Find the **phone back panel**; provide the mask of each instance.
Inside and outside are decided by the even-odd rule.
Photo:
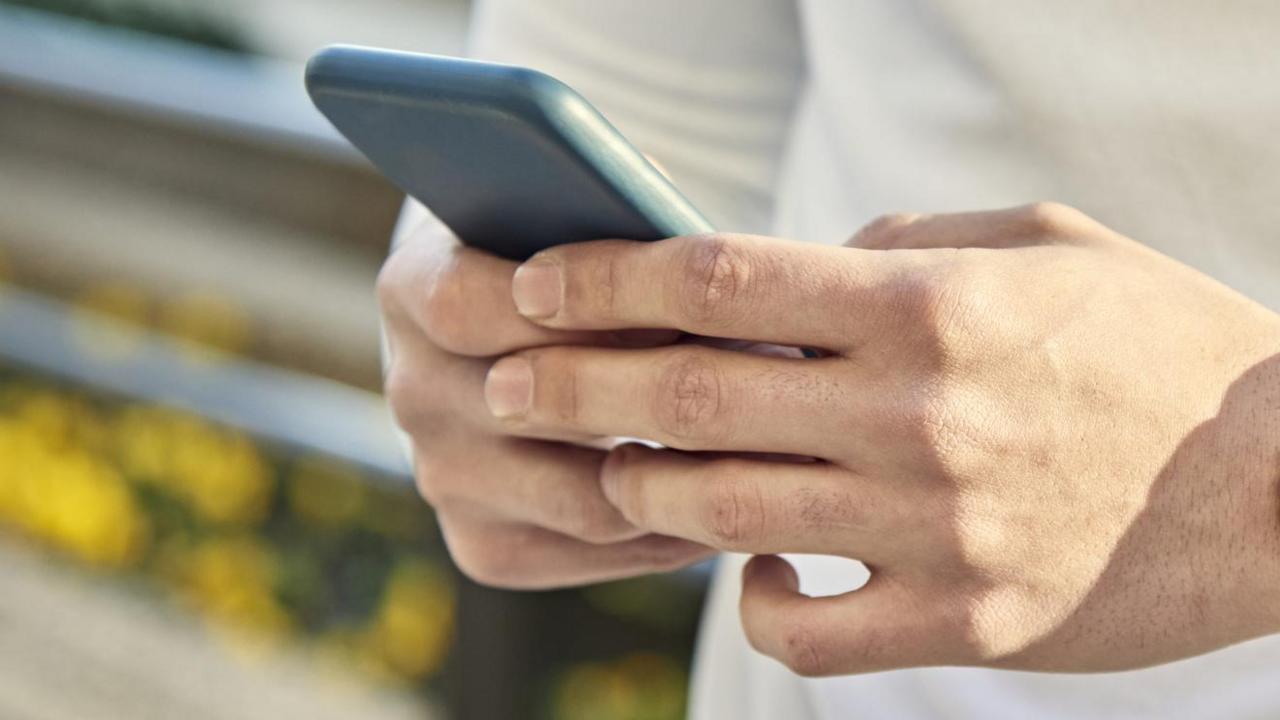
[[[319,110],[398,187],[424,204],[466,243],[512,259],[522,259],[556,244],[609,238],[645,241],[709,231],[712,227],[686,199],[580,95],[550,76],[523,68],[433,56],[341,46],[324,49],[307,64],[307,89]]]

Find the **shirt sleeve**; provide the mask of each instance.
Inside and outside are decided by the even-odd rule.
[[[721,230],[767,232],[770,228],[774,182],[803,75],[803,56],[798,13],[794,0],[644,0],[479,0],[474,12],[468,53],[480,59],[524,65],[552,74],[575,88],[606,115],[630,141],[661,164],[684,194]]]

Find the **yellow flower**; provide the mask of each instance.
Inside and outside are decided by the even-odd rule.
[[[146,516],[138,506],[129,487],[115,469],[79,453],[62,458],[52,467],[49,475],[41,479],[48,487],[47,530],[55,542],[90,564],[104,567],[115,568],[130,566],[139,559],[148,537]]]
[[[452,635],[454,612],[454,594],[450,583],[442,569],[421,560],[405,560],[393,570],[369,634],[369,642],[382,663],[396,675],[408,679],[422,678],[437,672],[444,661]]]
[[[558,682],[553,701],[553,717],[558,720],[630,720],[630,714],[637,702],[633,688],[609,666],[599,663],[587,663],[569,669]]]
[[[366,481],[357,470],[336,460],[315,456],[300,458],[291,470],[288,480],[288,499],[290,507],[295,514],[316,524],[329,526],[349,524],[363,512],[365,505]]]
[[[175,420],[174,415],[155,407],[140,405],[131,405],[123,409],[115,418],[114,426],[117,450],[123,470],[131,476],[143,482],[161,484],[171,475],[173,441],[171,427]]]
[[[54,459],[53,455],[38,432],[28,424],[10,421],[5,424],[3,432],[4,462],[0,467],[0,504],[7,518],[19,528],[35,536],[43,523],[42,516],[48,509],[41,492],[45,485],[45,476]]]
[[[676,720],[683,718],[686,704],[687,686],[687,671],[670,656],[643,652],[626,656],[615,665],[615,671],[625,678],[627,683],[635,689],[635,694],[640,700],[635,712],[630,717],[639,720]]]
[[[157,407],[133,406],[120,413],[116,425],[118,450],[124,471],[140,480],[157,486],[184,503],[202,520],[216,524],[254,524],[263,521],[270,509],[275,487],[274,471],[255,444],[244,434],[215,426],[190,414]]]
[[[14,416],[16,420],[39,434],[46,444],[51,447],[60,447],[71,441],[78,413],[88,412],[87,408],[72,402],[66,395],[47,391],[32,391],[19,401],[14,411]]]
[[[557,684],[553,697],[553,717],[559,720],[680,720],[684,715],[686,696],[686,680],[684,671],[671,657],[649,653],[636,653],[611,663],[586,663],[569,669]]]
[[[16,422],[7,418],[0,418],[0,518],[6,519],[12,522],[18,518],[20,492],[19,481],[25,475],[24,468],[28,464],[27,449],[29,431],[22,427]]]
[[[7,459],[1,480],[5,489],[0,494],[0,510],[24,531],[70,553],[89,564],[106,568],[118,568],[132,565],[139,560],[149,540],[149,520],[137,502],[129,486],[115,469],[98,458],[78,449],[52,449],[31,426],[22,427],[9,424],[3,435]]]
[[[82,397],[70,393],[28,388],[24,392],[12,394],[10,398],[13,419],[38,433],[45,444],[51,448],[74,446],[90,451],[104,450],[109,444],[110,434],[99,412]]]
[[[278,568],[276,557],[266,545],[250,535],[213,538],[195,546],[182,560],[170,559],[181,567],[183,595],[194,605],[215,621],[269,636],[283,635],[291,629],[292,623],[287,611],[277,600],[274,591]]]
[[[255,445],[244,435],[232,432],[207,434],[198,442],[176,446],[175,475],[193,509],[204,519],[212,523],[254,524],[263,520],[269,511],[274,489],[274,477],[272,470]]]

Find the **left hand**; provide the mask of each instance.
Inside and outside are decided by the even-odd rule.
[[[1160,663],[1280,630],[1280,317],[1201,274],[1121,236],[1069,208],[1047,204],[996,212],[882,219],[860,232],[853,248],[833,248],[754,237],[718,235],[644,243],[605,241],[557,247],[532,258],[517,273],[512,292],[525,317],[557,329],[677,328],[694,334],[822,349],[822,359],[768,357],[692,345],[633,350],[559,346],[524,351],[500,360],[490,372],[490,409],[515,433],[568,432],[653,439],[673,449],[617,448],[601,470],[605,495],[639,529],[757,555],[745,572],[741,611],[751,644],[804,675],[842,674],[918,665],[982,665],[1054,671],[1107,671]],[[837,597],[806,598],[782,552],[836,555],[863,560],[873,573],[863,588]]]

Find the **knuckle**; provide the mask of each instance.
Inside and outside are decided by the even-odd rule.
[[[982,289],[975,272],[962,257],[964,251],[953,251],[949,261],[941,263],[932,272],[914,273],[900,282],[897,292],[899,304],[906,315],[938,349],[947,350],[953,340],[964,335],[980,308]]]
[[[427,287],[420,308],[420,323],[423,331],[432,344],[448,352],[463,355],[485,355],[485,347],[478,342],[468,320],[469,307],[462,278],[463,267],[459,262],[441,270]]]
[[[591,315],[595,321],[615,321],[621,314],[619,310],[619,299],[623,294],[626,271],[620,249],[611,246],[605,251],[600,253],[587,262],[580,273],[570,272],[566,267],[565,278],[565,303],[561,313],[568,317]]]
[[[753,278],[750,258],[741,245],[724,236],[709,235],[690,239],[687,246],[679,295],[684,311],[694,320],[705,322],[723,320],[740,299],[746,297]]]
[[[791,621],[782,630],[780,641],[780,661],[794,673],[803,677],[822,677],[833,673],[831,654],[823,637],[803,622]]]
[[[601,544],[617,540],[621,535],[621,525],[616,511],[611,510],[603,500],[584,493],[569,492],[560,494],[553,502],[550,512],[555,528],[565,534],[588,543]]]
[[[428,452],[420,452],[415,459],[414,468],[415,486],[420,497],[429,505],[440,511],[446,503],[445,496],[445,489],[451,474],[441,460]]]
[[[914,431],[917,440],[926,447],[935,447],[947,428],[952,415],[946,392],[941,386],[947,381],[942,378],[934,378],[927,386],[907,393],[904,402],[903,418],[905,427],[909,431]]]
[[[638,473],[634,473],[628,461],[621,461],[615,468],[611,479],[612,491],[609,496],[612,505],[624,520],[636,527],[646,527],[650,525],[649,509],[644,498],[645,494],[643,480]]]
[[[953,528],[954,556],[961,561],[961,567],[972,569],[998,567],[1018,534],[1017,524],[1007,525],[998,513],[985,508],[979,509],[961,499],[953,502],[952,506],[942,513],[944,522]]]
[[[1027,205],[1019,209],[1019,213],[1029,232],[1038,236],[1059,236],[1076,234],[1079,229],[1092,221],[1083,212],[1064,204],[1050,201],[1042,201]]]
[[[485,354],[484,337],[470,331],[469,313],[474,303],[468,303],[464,277],[468,271],[467,255],[458,251],[426,252],[422,248],[404,247],[393,252],[380,269],[376,282],[376,293],[384,314],[396,311],[402,312],[413,320],[432,344],[454,354],[475,355]]]
[[[400,288],[404,271],[406,253],[402,250],[394,252],[385,260],[378,273],[375,282],[375,288],[376,296],[384,313],[398,304]]]
[[[940,376],[928,382],[929,388],[909,393],[899,430],[903,438],[914,443],[918,449],[920,461],[928,461],[931,471],[942,481],[955,481],[964,475],[964,470],[971,459],[971,434],[953,390],[948,387],[949,380]]]
[[[865,507],[866,503],[855,503],[847,491],[825,488],[809,487],[800,489],[787,499],[790,506],[786,511],[801,527],[814,530],[827,530],[838,527],[867,529],[870,525],[867,518],[879,513]]]
[[[732,473],[712,480],[701,510],[701,522],[710,539],[721,549],[738,549],[750,544],[763,535],[765,524],[765,510],[762,497],[757,488],[735,480]]]
[[[417,286],[417,278],[421,277],[424,271],[423,255],[414,248],[406,246],[393,250],[384,261],[375,280],[376,295],[383,309],[405,306],[405,293]]]
[[[555,349],[545,349],[523,353],[532,367],[533,383],[533,401],[526,418],[513,420],[520,422],[545,422],[568,426],[574,425],[579,420],[581,404],[579,393],[579,377],[582,371],[573,353]]]
[[[521,543],[501,542],[485,533],[472,530],[453,529],[446,533],[450,554],[457,568],[468,578],[481,585],[497,588],[513,588],[519,586],[518,570],[521,566]]]
[[[1007,600],[996,596],[1001,593],[980,592],[976,593],[961,593],[961,597],[952,601],[952,606],[946,613],[949,617],[948,625],[955,629],[956,653],[963,662],[970,664],[982,664],[996,662],[1017,652],[1023,644],[1019,633],[1013,630],[1019,624],[1013,620],[1014,613]]]
[[[879,250],[893,249],[901,246],[904,232],[919,216],[914,214],[902,213],[893,213],[878,216],[858,230],[848,244],[856,248]]]
[[[414,372],[402,362],[396,360],[388,369],[384,383],[384,393],[393,417],[398,426],[411,435],[417,435],[429,429],[434,405],[427,397],[427,384],[420,373]]]
[[[478,546],[470,547],[465,551],[453,551],[452,555],[456,566],[468,578],[478,584],[499,589],[513,587],[513,578],[508,574],[509,566],[506,552],[492,550]]]
[[[725,416],[721,373],[712,360],[698,352],[681,351],[661,373],[654,411],[658,428],[665,436],[665,443],[693,450],[692,446],[714,440],[721,430],[720,426]]]

